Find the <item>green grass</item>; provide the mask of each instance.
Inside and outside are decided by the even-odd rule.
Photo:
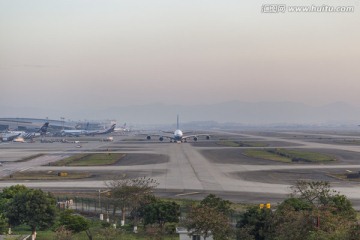
[[[40,154],[37,154],[29,156],[22,158],[21,159],[16,161],[17,162],[25,162],[31,160],[35,158],[41,157],[42,156],[46,154],[38,153]]]
[[[291,159],[287,157],[283,157],[278,155],[279,154],[272,153],[266,150],[258,149],[249,149],[244,152],[244,153],[246,156],[256,158],[268,160],[283,162],[290,163],[291,161]]]
[[[348,177],[349,175],[349,173],[339,173],[337,174],[326,174],[329,176],[340,180],[349,181],[356,182],[360,182],[360,177]],[[355,174],[357,173],[353,173],[351,174]]]
[[[1,180],[10,180],[8,179],[15,180],[56,180],[77,179],[82,179],[87,178],[93,176],[89,173],[83,172],[68,172],[67,176],[58,176],[58,171],[50,171],[46,172],[42,171],[28,171],[30,172],[24,171],[26,172],[17,172],[12,174],[11,177],[2,178]]]
[[[253,142],[235,141],[226,140],[222,140],[216,143],[219,145],[231,147],[264,147],[268,146],[268,144],[261,142]]]
[[[304,151],[298,150],[278,149],[276,149],[277,154],[290,157],[291,158],[294,160],[299,159],[299,161],[316,162],[323,162],[334,161],[337,159],[333,156],[321,153]]]
[[[313,162],[313,163],[334,161],[337,159],[333,156],[329,155],[315,152],[311,152],[299,150],[293,150],[283,149],[277,148],[279,149],[249,149],[244,152],[245,155],[251,157],[262,159],[269,160],[284,162]]]
[[[160,237],[151,236],[151,234],[146,231],[143,226],[139,225],[138,227],[139,233],[136,234],[132,233],[132,227],[128,218],[126,221],[127,223],[125,227],[117,227],[120,228],[115,236],[107,239],[118,240],[148,240],[152,239],[173,240],[179,240],[179,234],[164,234]],[[91,232],[94,240],[105,240],[104,233],[107,232],[103,227],[100,221],[96,218],[88,218],[91,222],[90,232]],[[37,230],[37,240],[52,240],[55,236],[55,232],[52,230],[47,230],[43,231]],[[188,206],[199,202],[198,200],[180,199],[176,199],[160,198],[163,200],[170,201],[174,201],[183,206]],[[31,234],[30,227],[25,225],[21,225],[13,228],[14,234],[22,234],[27,235]],[[73,235],[73,240],[89,240],[85,232],[81,232]],[[233,209],[237,210],[241,209],[243,211],[247,208],[248,204],[234,203]],[[95,198],[97,198],[97,193],[92,193]],[[55,227],[51,228],[55,230]]]
[[[130,230],[125,231],[118,228],[116,235],[107,239],[117,240],[140,240],[159,239],[154,237],[149,236],[142,227],[138,226],[139,233],[135,234],[129,231]],[[106,231],[101,226],[98,221],[94,222],[92,227],[90,227],[90,231],[92,234],[94,240],[105,240],[106,238],[103,236]],[[37,240],[52,240],[56,236],[55,232],[51,230],[47,230],[43,231],[37,230]],[[31,235],[31,231],[29,227],[23,225],[13,228],[14,235],[15,234]],[[73,240],[89,240],[85,232],[81,232],[73,234]],[[178,240],[179,238],[178,234],[164,234],[162,240]]]
[[[360,141],[358,140],[342,140],[344,141],[339,140],[335,140],[334,143],[338,144],[351,145],[360,145]]]
[[[96,154],[78,154],[61,160],[51,164],[54,166],[95,166],[112,165],[119,161],[124,157],[127,155],[123,153],[98,153]]]

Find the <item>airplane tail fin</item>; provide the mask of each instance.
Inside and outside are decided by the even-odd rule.
[[[46,134],[48,126],[49,126],[49,122],[47,122],[39,129],[38,133],[39,131],[41,135]]]
[[[113,132],[116,126],[116,124],[112,124],[110,128],[109,129],[105,131],[105,133],[109,133]]]
[[[179,115],[177,115],[177,129],[179,129]]]

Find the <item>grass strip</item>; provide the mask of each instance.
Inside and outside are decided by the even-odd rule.
[[[77,154],[73,156],[63,159],[54,163],[52,163],[52,166],[97,166],[112,165],[116,163],[126,156],[126,154],[122,153],[97,153],[95,154]]]
[[[236,141],[222,140],[216,143],[219,145],[231,147],[264,147],[268,146],[268,144],[260,142],[250,142]]]
[[[291,159],[287,157],[280,156],[277,154],[270,152],[266,150],[260,149],[247,149],[244,153],[246,156],[255,158],[269,160],[282,162],[289,163],[291,162]]]
[[[276,149],[249,149],[244,152],[245,156],[261,159],[270,160],[289,163],[292,162],[310,162],[314,163],[335,161],[337,159],[333,156],[321,153],[304,151],[298,150],[282,149],[278,148]]]
[[[31,160],[42,156],[46,154],[40,153],[38,154],[37,154],[29,156],[22,158],[21,159],[16,161],[17,162],[24,162],[29,161]]]
[[[18,172],[11,174],[12,175],[5,178],[2,178],[2,180],[10,180],[8,179],[15,180],[58,180],[75,179],[79,179],[88,178],[92,176],[90,173],[82,172],[67,172],[66,176],[59,176],[59,171],[50,171],[46,172],[42,171],[28,171],[23,172]]]

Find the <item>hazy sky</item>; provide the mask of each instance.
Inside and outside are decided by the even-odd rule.
[[[169,104],[215,103],[232,100],[249,101],[293,101],[316,105],[341,101],[360,106],[360,9],[359,0],[347,1],[290,1],[292,5],[308,5],[355,6],[355,13],[261,13],[263,3],[280,3],[275,1],[201,0],[0,0],[0,106],[7,106],[24,108],[40,104],[46,108],[52,107],[64,112],[67,107],[77,111],[82,108],[155,103],[159,102]]]

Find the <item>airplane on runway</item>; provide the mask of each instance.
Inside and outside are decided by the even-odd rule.
[[[183,132],[179,129],[179,115],[177,115],[177,129],[174,131],[173,136],[160,135],[159,137],[159,141],[163,141],[165,137],[166,139],[167,137],[170,141],[171,142],[181,143],[182,142],[187,142],[187,139],[193,138],[193,141],[197,141],[199,136],[205,136],[208,141],[210,139],[210,135],[206,134],[201,134],[187,135],[185,136]],[[148,140],[152,139],[151,138],[151,136],[149,135],[145,138]],[[164,133],[168,133],[170,132],[166,132]]]
[[[90,135],[94,135],[107,134],[113,132],[115,128],[116,124],[112,124],[111,127],[105,130],[84,130],[86,129],[80,130],[62,130],[60,133],[61,136],[73,136]]]
[[[27,131],[8,131],[2,134],[1,139],[3,141],[10,141],[21,142],[25,142],[25,139],[31,139],[36,137],[43,136],[46,134],[48,126],[49,126],[49,122],[46,122],[39,130],[35,131],[25,132]]]

